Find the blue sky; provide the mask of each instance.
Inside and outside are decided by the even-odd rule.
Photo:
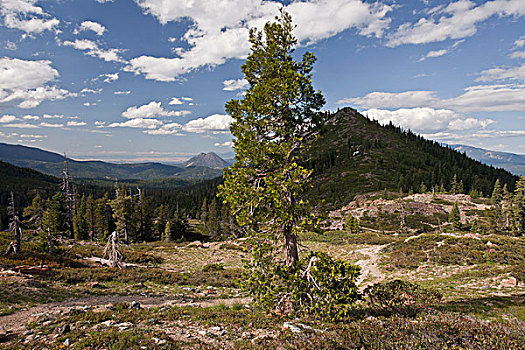
[[[325,94],[327,111],[350,106],[383,123],[392,122],[440,142],[465,144],[496,150],[525,154],[525,0],[468,1],[408,0],[320,0],[298,1],[230,0],[0,0],[0,141],[28,145],[67,154],[76,159],[98,159],[114,161],[180,161],[200,152],[214,151],[226,157],[231,156],[230,116],[225,115],[224,104],[230,99],[239,97],[245,87],[240,67],[249,50],[248,31],[250,27],[260,28],[275,16],[282,5],[290,12],[296,25],[295,34],[299,41],[298,57],[308,49],[318,57],[313,84]]]

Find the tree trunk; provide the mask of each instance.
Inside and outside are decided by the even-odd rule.
[[[14,254],[17,255],[20,253],[21,249],[21,230],[17,221],[15,228],[15,239],[14,250]],[[15,219],[18,220],[18,218]]]
[[[284,232],[285,242],[284,250],[285,260],[286,265],[293,270],[295,270],[297,263],[298,259],[297,236],[292,233],[292,227],[286,227]]]

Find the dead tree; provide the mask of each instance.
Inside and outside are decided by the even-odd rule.
[[[71,177],[69,171],[69,165],[68,158],[64,152],[64,166],[62,184],[62,191],[64,192],[66,199],[67,218],[68,222],[69,235],[71,239],[74,239],[73,211],[74,194],[71,190]]]
[[[8,214],[10,217],[9,230],[14,232],[15,238],[14,242],[15,243],[11,242],[12,246],[12,252],[15,254],[19,254],[21,249],[21,237],[22,233],[21,228],[21,222],[15,210],[14,197],[13,192],[11,192],[10,195],[8,210]],[[9,246],[7,252],[6,250],[6,255],[10,253],[11,249],[10,251]]]
[[[120,243],[118,239],[118,234],[115,230],[110,236],[106,245],[104,249],[104,257],[108,259],[111,267],[115,267],[121,269],[123,266],[122,259],[122,255],[120,251]]]

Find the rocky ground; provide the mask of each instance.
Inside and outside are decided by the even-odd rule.
[[[231,348],[401,348],[404,340],[408,347],[464,349],[480,349],[485,348],[518,349],[525,341],[525,238],[474,235],[463,232],[384,234],[370,231],[354,234],[343,231],[332,231],[319,235],[311,233],[300,238],[302,255],[310,249],[324,251],[333,256],[351,261],[362,268],[357,282],[360,291],[377,282],[399,279],[410,281],[444,294],[442,303],[412,316],[378,312],[369,308],[364,300],[357,302],[355,312],[346,323],[329,323],[308,319],[289,319],[253,308],[236,281],[241,278],[241,260],[248,256],[245,241],[140,244],[127,247],[131,266],[120,270],[108,269],[91,257],[100,258],[101,246],[90,243],[72,246],[68,254],[71,258],[60,263],[50,261],[53,273],[50,277],[17,273],[12,269],[17,263],[38,266],[37,261],[26,256],[19,261],[2,258],[0,276],[0,348],[15,349],[49,349],[72,348],[80,349]],[[433,338],[452,346],[430,346]],[[416,202],[436,199],[413,197]],[[500,338],[498,343],[490,343],[495,334]],[[418,334],[408,340],[402,334]],[[479,347],[480,342],[487,342],[490,347]],[[385,339],[383,343],[375,343],[376,339]],[[347,211],[358,210],[348,206]]]

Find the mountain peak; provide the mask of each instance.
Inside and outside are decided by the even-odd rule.
[[[203,166],[215,169],[221,169],[232,165],[213,152],[203,153],[203,152],[193,157],[187,161],[182,164],[186,167],[193,166]]]

